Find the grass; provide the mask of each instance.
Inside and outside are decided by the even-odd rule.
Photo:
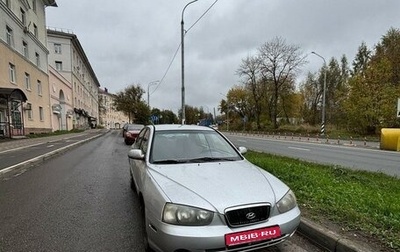
[[[356,171],[334,166],[321,165],[284,157],[261,153],[249,152],[245,155],[248,160],[266,170],[282,180],[295,192],[300,208],[314,219],[327,218],[341,227],[345,231],[354,230],[372,239],[377,238],[379,243],[388,250],[400,251],[400,179],[380,173],[374,173],[362,171]]]

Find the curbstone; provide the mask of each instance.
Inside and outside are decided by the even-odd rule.
[[[374,252],[375,250],[371,248],[367,245],[361,244],[343,237],[340,235],[330,230],[307,219],[302,218],[300,224],[298,228],[298,232],[305,237],[319,246],[329,251],[336,252]]]

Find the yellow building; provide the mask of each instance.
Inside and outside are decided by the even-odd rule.
[[[45,8],[49,6],[57,6],[56,0],[22,0],[18,1],[10,0],[0,0],[0,44],[0,134],[9,137],[34,133],[48,132],[52,130],[48,72],[48,66],[47,33],[45,21]]]
[[[68,131],[73,129],[73,113],[74,115],[73,106],[73,95],[72,86],[70,82],[66,79],[57,71],[51,66],[49,66],[49,74],[50,96],[50,102],[52,114],[51,118],[53,131],[64,130]]]
[[[47,34],[48,38],[47,45],[49,49],[49,55],[48,60],[50,65],[58,72],[69,82],[72,84],[73,121],[74,128],[85,129],[97,126],[99,113],[98,109],[99,105],[98,100],[98,92],[100,84],[80,43],[77,36],[70,31],[52,29],[48,29]]]
[[[117,111],[113,105],[114,103],[114,95],[108,92],[107,88],[104,88],[104,90],[100,88],[99,91],[99,120],[100,126],[101,126],[108,129],[121,129],[124,124],[129,122],[129,119],[127,115],[126,115],[121,111]]]

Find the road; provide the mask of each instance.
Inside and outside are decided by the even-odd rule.
[[[366,148],[361,145],[355,146],[332,144],[327,144],[319,142],[307,141],[304,137],[302,141],[280,138],[268,138],[256,136],[243,135],[224,133],[236,146],[244,146],[252,150],[296,158],[303,160],[319,163],[332,165],[336,165],[353,169],[375,172],[381,172],[391,176],[395,176],[400,177],[400,152],[389,151],[385,151],[374,148]]]
[[[67,152],[55,156],[40,163],[36,163],[34,167],[26,167],[15,172],[7,172],[0,177],[0,251],[143,251],[140,215],[138,199],[131,191],[127,156],[129,146],[125,145],[119,131],[111,131],[106,134],[81,145],[76,145]],[[295,235],[288,242],[272,248],[262,250],[259,252],[278,251],[287,252],[322,251],[300,236]],[[8,156],[26,155],[35,152],[35,156],[39,155],[38,151],[56,151],[55,145],[59,148],[67,148],[64,140],[30,148],[18,151],[7,152]],[[69,144],[76,144],[80,139],[71,139]]]

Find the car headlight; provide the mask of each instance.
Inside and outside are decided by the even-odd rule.
[[[164,207],[163,214],[163,221],[167,223],[176,225],[197,226],[201,226],[210,224],[213,218],[214,213],[210,211],[198,208],[175,204],[171,203],[167,203]]]
[[[297,206],[297,201],[295,196],[293,192],[290,189],[283,198],[278,201],[277,206],[278,209],[280,213],[284,213],[292,209]]]

